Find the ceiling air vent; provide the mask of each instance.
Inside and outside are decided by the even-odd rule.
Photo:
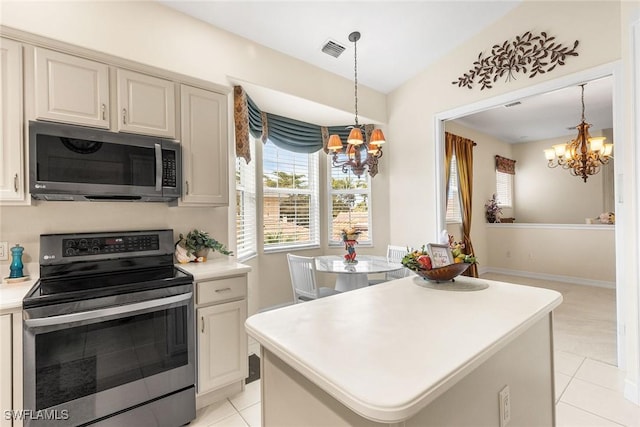
[[[516,101],[508,104],[506,104],[503,106],[507,108],[515,106],[522,104],[521,103],[520,101]]]
[[[328,40],[322,48],[321,51],[331,56],[336,58],[338,57],[344,52],[345,48],[346,47],[342,46],[336,42],[331,40]]]

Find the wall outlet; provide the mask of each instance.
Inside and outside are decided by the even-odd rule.
[[[509,387],[507,384],[499,393],[499,427],[506,427],[509,422],[511,418],[510,416],[511,412],[510,407],[510,394]]]
[[[0,261],[4,261],[8,260],[8,242],[0,242]]]

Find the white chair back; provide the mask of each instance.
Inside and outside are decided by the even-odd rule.
[[[412,248],[406,246],[402,246],[388,245],[387,250],[387,261],[393,262],[400,263],[405,255],[413,250]],[[408,269],[403,267],[402,269],[394,271],[388,272],[385,275],[386,281],[406,277],[412,272]]]
[[[287,254],[290,274],[295,303],[301,302],[305,300],[311,300],[319,297],[317,285],[316,274],[315,259],[312,257],[299,256],[291,254]]]

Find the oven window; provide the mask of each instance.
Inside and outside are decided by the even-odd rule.
[[[37,146],[37,180],[42,181],[116,185],[151,186],[155,185],[155,152],[153,148],[121,144],[100,142],[45,135],[38,135],[36,140]]]
[[[187,306],[182,306],[165,310],[87,325],[74,327],[36,335],[36,409],[40,410],[173,369],[188,364],[188,353]]]

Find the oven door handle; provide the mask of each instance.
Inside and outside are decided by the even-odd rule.
[[[24,320],[26,326],[32,328],[64,324],[65,323],[72,323],[123,314],[167,306],[180,302],[188,300],[192,298],[192,291],[184,294],[153,300],[113,307],[89,311],[49,317],[29,319]]]

